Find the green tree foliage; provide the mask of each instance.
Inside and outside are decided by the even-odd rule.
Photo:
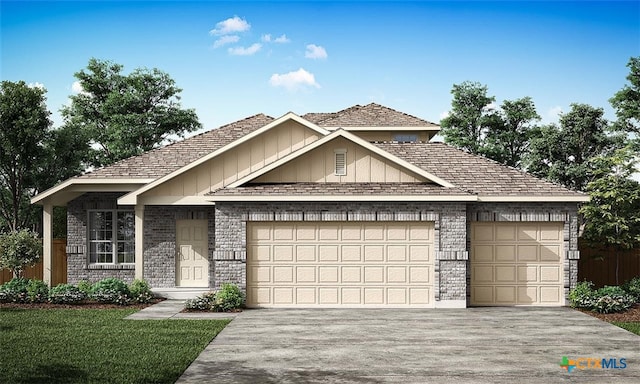
[[[36,233],[26,229],[19,230],[0,234],[0,269],[9,268],[13,273],[14,277],[21,277],[23,269],[36,263],[40,258],[42,254],[42,244]]]
[[[618,119],[616,128],[621,131],[635,133],[637,140],[640,141],[640,56],[638,57],[632,57],[629,61],[627,65],[630,69],[630,73],[627,77],[629,84],[625,86],[610,99],[611,104],[615,110]]]
[[[513,101],[505,100],[498,111],[500,119],[495,119],[495,124],[490,125],[486,139],[486,149],[484,150],[487,156],[503,164],[513,167],[520,168],[523,158],[528,154],[530,140],[539,134],[539,130],[533,123],[539,121],[540,117],[537,112],[533,100],[529,97],[524,97]]]
[[[51,124],[48,111],[45,104],[45,90],[35,87],[30,87],[23,81],[16,82],[2,81],[0,88],[0,217],[4,228],[14,231],[29,225],[34,216],[34,209],[29,202],[29,198],[33,193],[39,174],[39,170],[47,163],[45,144]]]
[[[587,190],[591,200],[580,209],[580,213],[584,216],[585,222],[583,238],[593,245],[600,245],[613,248],[616,253],[616,283],[618,284],[618,272],[619,252],[640,246],[640,183],[630,178],[636,170],[637,159],[632,148],[628,146],[618,150],[612,156],[597,156],[590,161],[590,165],[594,168],[595,179],[587,184]]]
[[[167,74],[157,69],[136,69],[128,75],[122,74],[123,66],[112,62],[92,59],[86,68],[74,74],[82,87],[83,91],[71,97],[71,105],[63,108],[62,112],[66,127],[74,132],[79,131],[85,132],[83,137],[88,138],[98,147],[93,156],[92,165],[103,166],[154,148],[173,136],[179,136],[202,127],[193,109],[182,109],[179,102],[181,89],[176,87],[173,79]]]
[[[597,156],[610,154],[617,148],[622,147],[622,137],[609,134],[609,124],[603,116],[605,110],[584,104],[572,104],[569,112],[560,116],[560,126],[553,124],[541,128],[539,136],[531,140],[527,170],[535,175],[563,185],[573,190],[584,191],[587,185],[595,176],[589,160]]]
[[[484,154],[484,141],[489,128],[495,124],[498,117],[490,107],[491,103],[495,102],[495,97],[487,95],[488,87],[477,82],[466,81],[460,84],[454,84],[451,93],[453,95],[452,106],[448,116],[441,120],[440,124],[442,128],[441,132],[444,136],[446,142],[456,147],[471,153],[478,154]]]

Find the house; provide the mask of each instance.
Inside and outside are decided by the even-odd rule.
[[[587,196],[441,143],[428,142],[440,129],[434,123],[376,104],[352,107],[333,113],[286,114],[278,119],[259,114],[68,180],[34,197],[31,202],[44,205],[45,280],[51,271],[51,218],[53,206],[68,207],[68,282],[116,277],[128,281],[144,278],[156,292],[171,297],[191,296],[232,281],[246,291],[248,307],[443,307],[535,305],[565,305],[569,289],[576,285],[578,255],[578,206]]]

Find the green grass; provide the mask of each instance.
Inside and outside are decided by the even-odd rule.
[[[640,335],[640,322],[613,322],[611,323],[615,325],[631,332],[637,335]]]
[[[96,310],[59,309],[43,310],[20,309],[0,309],[0,382],[13,383],[173,383],[213,338],[228,324],[230,320],[123,320],[126,316],[137,311],[133,309]]]

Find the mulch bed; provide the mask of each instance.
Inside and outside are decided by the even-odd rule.
[[[22,303],[0,303],[0,308],[10,308],[33,309],[130,309],[128,308],[137,309],[142,309],[158,303],[165,299],[158,298],[151,301],[151,303],[126,305],[126,306],[114,304],[105,304],[96,302],[88,301],[74,305],[66,304],[38,303],[20,304]]]
[[[582,309],[578,309],[579,311],[607,322],[640,322],[640,304],[636,304],[636,305],[627,311],[623,313],[617,313],[603,314]]]

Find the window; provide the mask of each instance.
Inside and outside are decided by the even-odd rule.
[[[335,175],[343,176],[346,175],[346,149],[337,149],[334,151],[335,155]]]
[[[103,210],[89,212],[89,262],[92,264],[126,264],[135,262],[135,216],[133,211]]]
[[[398,134],[394,135],[394,139],[392,140],[399,142],[417,142],[417,136],[418,135],[414,134],[400,133],[402,134]]]

